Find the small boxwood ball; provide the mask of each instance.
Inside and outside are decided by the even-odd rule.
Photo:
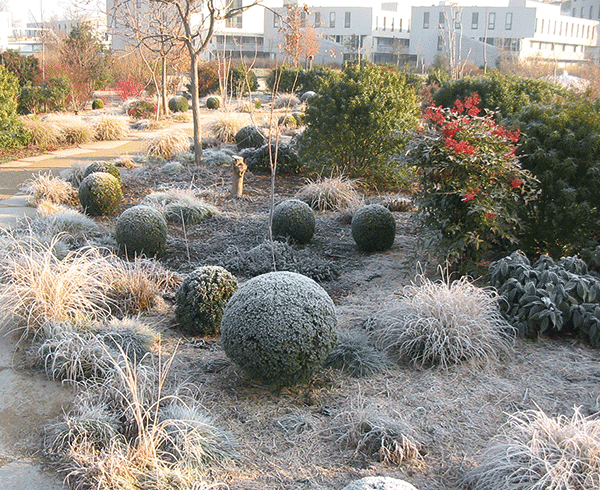
[[[137,205],[128,209],[121,214],[117,220],[115,230],[116,240],[121,250],[129,257],[135,257],[143,254],[147,256],[159,256],[163,254],[165,250],[167,231],[167,223],[160,211],[145,205]]]
[[[261,275],[247,281],[234,293],[226,307],[221,324],[222,345],[227,356],[253,378],[270,385],[289,386],[308,381],[321,366],[336,343],[336,330],[337,322],[334,303],[322,287],[310,278],[296,273],[279,271]]]
[[[249,125],[242,128],[236,133],[235,138],[236,143],[238,150],[246,148],[256,148],[260,147],[265,144],[265,139],[262,133],[254,126]]]
[[[285,115],[283,115],[279,117],[278,121],[278,125],[283,127],[290,128],[296,128],[298,124],[296,119],[293,115],[289,114]]]
[[[226,304],[237,289],[237,279],[224,268],[217,266],[205,266],[195,270],[187,276],[177,291],[175,297],[176,308],[175,312],[181,331],[193,336],[202,335],[216,335],[220,334],[221,321]]]
[[[351,222],[352,236],[358,247],[363,251],[370,252],[387,250],[393,245],[396,231],[396,225],[395,220],[391,212],[383,206],[378,204],[372,204],[361,207],[354,215]]]
[[[86,214],[93,216],[113,215],[117,211],[122,199],[121,182],[111,174],[104,172],[94,172],[85,177],[80,184],[78,194],[80,202]]]
[[[290,199],[281,202],[275,206],[273,213],[272,228],[273,236],[277,238],[288,238],[300,244],[306,244],[312,239],[315,229],[315,214],[308,204],[297,199]]]
[[[84,178],[91,174],[95,172],[105,172],[111,174],[121,182],[121,174],[118,168],[112,163],[104,161],[95,161],[87,166],[84,172]]]
[[[181,96],[175,96],[170,99],[168,103],[169,110],[175,113],[178,112],[184,112],[188,111],[189,106],[188,101],[185,97]]]
[[[105,107],[105,104],[103,100],[101,99],[94,99],[92,103],[92,109],[94,110],[101,109]]]
[[[206,103],[206,108],[214,110],[219,109],[221,102],[219,98],[215,96],[212,96],[207,98]]]

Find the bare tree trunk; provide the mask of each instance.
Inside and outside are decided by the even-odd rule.
[[[166,64],[167,60],[166,56],[162,56],[161,59],[161,99],[163,109],[163,113],[165,116],[168,115],[167,88],[167,68]]]
[[[232,171],[232,180],[231,197],[241,197],[243,194],[244,178],[248,167],[247,166],[244,161],[244,158],[240,156],[233,156]]]
[[[200,104],[198,92],[198,55],[195,50],[193,45],[191,43],[187,45],[191,60],[191,86],[193,122],[194,155],[195,164],[200,166],[202,159],[202,144],[200,128]]]

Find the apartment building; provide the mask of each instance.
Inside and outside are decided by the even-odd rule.
[[[412,7],[412,27],[410,41],[410,51],[425,66],[432,63],[437,55],[442,55],[455,64],[469,61],[478,66],[495,66],[501,57],[516,59],[524,59],[533,57],[555,62],[561,67],[596,58],[598,39],[598,21],[573,17],[562,12],[560,5],[527,0],[509,0],[503,5],[460,6],[446,2],[433,6]]]
[[[289,30],[288,20],[290,15],[290,8],[299,8],[301,17],[301,30],[306,28],[316,36],[320,48],[314,57],[314,63],[341,63],[346,60],[360,57],[378,63],[396,63],[409,57],[410,17],[411,13],[410,6],[397,2],[388,2],[369,7],[358,7],[354,6],[342,7],[311,6],[306,10],[296,4],[264,11],[264,42],[271,59],[278,61],[290,61],[285,51],[285,37]]]

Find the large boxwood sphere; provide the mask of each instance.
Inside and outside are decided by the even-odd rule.
[[[78,194],[80,202],[86,214],[93,216],[113,215],[117,210],[122,200],[121,182],[111,174],[104,172],[94,172],[85,177],[80,184]]]
[[[170,99],[168,103],[169,110],[173,112],[186,112],[189,108],[188,101],[185,97],[181,96],[175,96]]]
[[[159,256],[163,254],[165,249],[167,233],[167,224],[165,219],[159,211],[151,207],[144,205],[137,205],[128,209],[121,214],[117,220],[115,232],[117,242],[120,248],[127,256],[131,257],[138,256],[143,254],[147,256]]]
[[[320,367],[336,343],[337,319],[333,302],[323,288],[310,278],[296,273],[286,272],[270,272],[256,277],[246,282],[234,293],[226,307],[221,324],[222,344],[227,356],[252,377],[266,384],[288,386],[308,381]]]
[[[303,201],[296,199],[290,199],[281,202],[275,206],[273,213],[272,228],[273,236],[277,238],[288,238],[300,244],[306,244],[312,239],[315,229],[315,215],[313,210]]]
[[[396,228],[395,220],[391,212],[383,206],[378,204],[372,204],[361,207],[354,215],[351,222],[352,236],[358,247],[365,252],[382,251],[389,249],[393,244],[395,238]]]
[[[187,276],[177,291],[175,297],[176,308],[175,312],[181,330],[190,335],[218,335],[225,306],[237,288],[237,279],[223,267],[215,266],[204,266],[195,270]]]
[[[83,176],[84,178],[93,173],[98,172],[103,172],[111,174],[121,182],[122,178],[119,170],[114,163],[103,161],[96,161],[86,166]]]

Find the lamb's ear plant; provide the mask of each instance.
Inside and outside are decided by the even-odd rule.
[[[521,336],[533,338],[545,333],[556,333],[575,334],[593,346],[600,346],[600,279],[589,274],[585,262],[577,257],[564,257],[556,262],[547,255],[542,255],[532,266],[523,252],[515,251],[510,255],[490,264],[488,278],[491,285],[497,288],[503,300],[500,304],[503,315],[518,331]]]

